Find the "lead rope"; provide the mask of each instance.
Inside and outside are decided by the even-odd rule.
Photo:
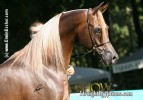
[[[90,53],[95,50],[94,46],[93,49],[90,50],[85,53],[80,53],[79,55],[79,53],[75,55],[72,55],[71,58],[77,57],[76,58],[82,57]]]

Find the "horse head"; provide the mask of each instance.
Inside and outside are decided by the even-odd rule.
[[[69,36],[71,36],[70,37],[69,41],[71,38],[78,39],[81,45],[88,49],[97,53],[100,57],[104,63],[104,64],[108,66],[109,65],[115,63],[118,59],[119,58],[118,55],[114,49],[109,39],[108,26],[105,21],[102,14],[104,13],[108,6],[106,3],[104,6],[102,2],[101,4],[96,7],[92,9],[93,8],[77,11],[73,11],[70,13],[68,12],[63,15],[64,16],[68,17],[67,26],[65,25],[65,27],[71,27],[70,29],[68,28],[64,30],[68,30],[69,29],[70,31],[68,35]],[[73,34],[74,32],[74,35],[69,35],[72,33]],[[76,16],[73,15],[75,14]],[[68,15],[70,16],[67,16]]]
[[[81,23],[83,24],[79,25],[78,32],[78,37],[80,41],[80,43],[84,46],[89,49],[91,49],[97,53],[100,57],[104,63],[105,65],[109,65],[115,63],[117,61],[118,57],[118,55],[114,49],[109,39],[108,28],[108,26],[105,21],[102,14],[106,10],[108,6],[107,4],[103,6],[102,5],[103,3],[100,4],[100,5],[92,9],[88,9],[87,12],[86,23]]]

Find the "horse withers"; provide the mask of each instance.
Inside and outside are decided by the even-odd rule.
[[[108,36],[108,27],[104,20],[102,13],[105,11],[108,6],[106,3],[104,6],[102,2],[100,5],[92,9],[79,9],[60,13],[60,14],[54,17],[44,24],[41,29],[25,47],[21,50],[13,54],[10,58],[0,65],[0,100],[69,100],[69,89],[68,84],[67,71],[73,47],[77,39],[80,41],[81,45],[90,50],[97,53],[103,61],[105,65],[110,65],[116,62],[118,58],[118,56],[111,43]]]

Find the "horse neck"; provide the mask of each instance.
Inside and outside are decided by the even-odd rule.
[[[59,28],[61,40],[63,50],[63,54],[65,63],[65,66],[68,67],[70,60],[72,52],[73,46],[75,42],[77,34],[77,31],[76,31],[81,23],[86,22],[86,11],[88,10],[84,9],[81,9],[83,10],[77,10],[69,12],[67,12],[63,13],[60,19]]]

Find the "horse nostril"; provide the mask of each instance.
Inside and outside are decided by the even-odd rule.
[[[118,55],[114,55],[112,59],[112,63],[116,63],[119,58]]]
[[[114,61],[116,58],[116,56],[114,56],[113,59]]]

